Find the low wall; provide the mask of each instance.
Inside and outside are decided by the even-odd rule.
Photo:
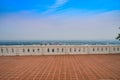
[[[0,46],[0,56],[7,56],[22,55],[53,55],[68,54],[113,54],[120,53],[120,44],[119,46],[115,45],[15,45],[17,46],[13,45],[11,46]]]

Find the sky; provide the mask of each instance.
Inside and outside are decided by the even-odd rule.
[[[0,40],[114,40],[117,35],[120,31],[117,27],[120,27],[120,0],[0,0]]]

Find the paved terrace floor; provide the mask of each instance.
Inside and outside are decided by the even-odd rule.
[[[120,55],[118,54],[114,55],[67,55],[61,56],[63,55],[55,56],[24,56],[4,57],[0,57],[0,80],[120,80]]]

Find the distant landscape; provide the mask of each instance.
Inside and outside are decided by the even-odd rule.
[[[114,40],[19,40],[21,41],[17,40],[8,40],[2,41],[1,39],[0,44],[1,45],[120,45],[120,41]]]

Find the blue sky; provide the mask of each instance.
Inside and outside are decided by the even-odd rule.
[[[1,0],[0,3],[0,40],[113,40],[119,31],[118,28],[120,25],[120,0]]]

